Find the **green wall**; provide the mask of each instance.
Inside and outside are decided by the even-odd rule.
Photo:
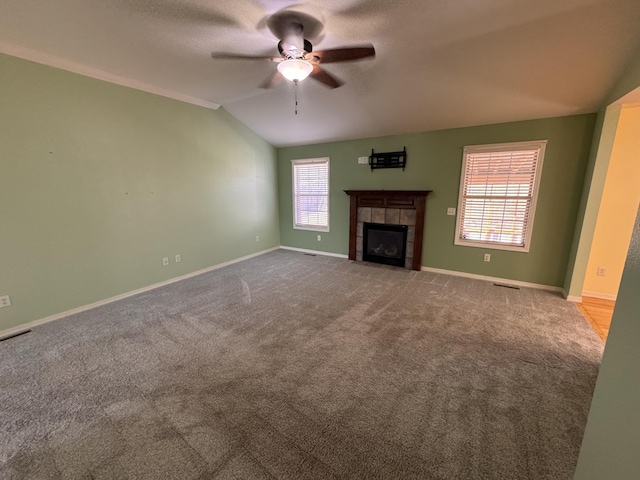
[[[568,269],[564,284],[564,290],[572,297],[581,297],[590,249],[595,231],[595,227],[605,182],[612,147],[614,142],[621,105],[620,99],[640,86],[640,44],[623,71],[608,93],[602,107],[599,112],[583,190],[571,251]]]
[[[281,244],[285,246],[343,254],[348,254],[349,200],[343,189],[424,189],[433,191],[427,199],[422,265],[430,267],[510,279],[560,287],[564,281],[594,128],[596,115],[590,114],[411,134],[278,149],[280,228]],[[457,207],[463,146],[470,145],[548,139],[530,253],[523,253],[454,245],[455,217],[446,215],[446,207]],[[330,157],[330,232],[323,233],[321,242],[316,241],[317,232],[293,230],[292,222],[291,159]],[[358,156],[368,156],[373,148],[376,152],[401,150],[406,145],[408,158],[406,171],[395,169],[370,171],[369,166],[356,164]],[[491,252],[491,263],[482,262],[484,252]]]
[[[640,295],[640,215],[636,221],[619,291],[609,334],[591,406],[575,476],[575,480],[597,480],[606,479],[617,480],[636,479],[640,478],[640,398]]]
[[[640,226],[637,218],[621,283],[588,419],[574,480],[598,480],[602,479],[623,480],[640,478],[640,375],[639,371],[640,359],[640,262]],[[627,68],[607,97],[607,105],[640,86],[640,47]],[[608,166],[609,157],[598,153],[595,157],[594,171],[600,171]],[[599,177],[595,176],[598,188],[591,188],[583,194],[590,196],[602,196]],[[600,204],[589,202],[589,206],[585,212],[585,217],[596,215]],[[593,235],[592,229],[583,227],[578,236],[591,242]],[[611,142],[615,132],[603,132],[599,143]],[[582,291],[582,279],[572,281],[572,288]],[[606,112],[618,121],[614,110],[607,108]]]
[[[592,243],[603,193],[610,159],[621,109],[621,105],[613,105],[598,112],[596,125],[583,188],[583,194],[579,204],[578,217],[574,230],[573,242],[570,251],[568,266],[564,282],[564,289],[571,299],[581,297]]]
[[[594,134],[594,141],[589,159],[583,192],[578,215],[567,273],[564,284],[564,290],[572,297],[577,298],[581,296],[594,233],[601,199],[614,140],[620,114],[621,103],[616,103],[627,94],[640,87],[640,44],[626,68],[608,93],[601,109],[598,113],[598,119]]]
[[[0,331],[279,245],[276,153],[274,148],[221,109],[214,111],[10,57],[0,56],[0,295],[11,295],[12,306],[0,309]],[[170,265],[163,268],[161,258],[170,257]],[[182,255],[182,263],[174,263],[176,253]]]

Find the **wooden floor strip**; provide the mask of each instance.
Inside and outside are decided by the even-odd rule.
[[[592,327],[601,338],[604,341],[606,341],[609,331],[612,316],[615,305],[615,301],[599,299],[592,297],[583,297],[582,302],[577,304],[578,307]]]

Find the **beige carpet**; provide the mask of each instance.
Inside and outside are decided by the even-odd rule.
[[[280,250],[163,288],[36,328],[33,332],[0,343],[0,477],[14,479],[104,478],[169,479],[570,479],[574,469],[602,351],[602,343],[573,305],[554,293],[530,289],[512,290],[476,280],[359,264],[330,257],[316,257]]]

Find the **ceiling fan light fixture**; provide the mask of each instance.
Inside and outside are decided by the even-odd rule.
[[[294,82],[303,80],[309,76],[313,70],[313,65],[308,61],[301,59],[294,59],[296,58],[284,60],[277,65],[278,71],[288,80]]]

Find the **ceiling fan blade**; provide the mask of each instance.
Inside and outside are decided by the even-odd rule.
[[[331,88],[337,88],[344,84],[343,82],[327,72],[317,65],[313,65],[313,70],[310,75],[310,77],[318,81]]]
[[[308,55],[308,59],[323,63],[331,63],[349,61],[371,57],[375,57],[375,50],[373,45],[366,45],[364,46],[330,49],[322,51],[315,51]]]
[[[259,83],[259,88],[270,89],[275,87],[282,83],[284,79],[279,71],[275,70],[275,71],[260,84]]]
[[[238,54],[231,54],[212,52],[211,55],[213,59],[221,59],[244,60],[265,60],[278,63],[284,60],[282,57],[266,56],[258,56]]]

